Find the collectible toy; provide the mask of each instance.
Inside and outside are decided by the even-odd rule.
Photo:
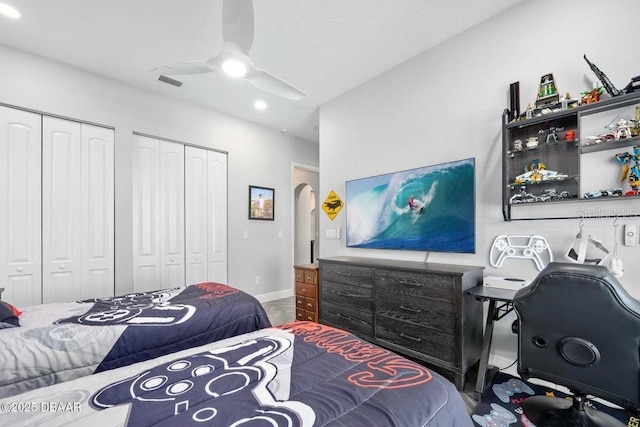
[[[623,165],[623,171],[621,175],[621,183],[626,179],[631,189],[624,194],[627,196],[640,195],[640,146],[635,146],[632,153],[625,152],[616,154],[615,157],[618,162]]]
[[[522,184],[542,181],[559,180],[566,179],[568,175],[559,173],[555,171],[547,170],[545,164],[540,159],[536,158],[532,162],[528,167],[528,171],[516,177],[514,182],[517,184]]]

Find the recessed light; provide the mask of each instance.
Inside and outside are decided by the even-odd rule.
[[[245,64],[237,60],[229,59],[222,64],[222,68],[225,73],[229,76],[235,78],[239,78],[245,76],[247,72],[247,68]]]
[[[18,10],[13,7],[3,3],[0,3],[0,14],[13,19],[17,19],[21,18],[21,14]]]
[[[267,105],[265,101],[261,100],[256,100],[254,103],[254,107],[259,110],[265,110],[267,107]]]

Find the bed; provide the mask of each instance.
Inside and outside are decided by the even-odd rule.
[[[0,425],[26,425],[66,426],[85,425],[174,426],[203,425],[236,426],[402,426],[456,427],[473,426],[460,396],[452,383],[421,365],[364,341],[345,331],[310,322],[295,322],[246,334],[147,361],[25,393],[18,399],[0,399]]]
[[[19,317],[20,327],[0,328],[0,397],[12,396],[33,389],[112,369],[271,326],[263,307],[255,298],[233,287],[218,283],[203,283],[184,287],[68,303],[54,303],[23,308]]]

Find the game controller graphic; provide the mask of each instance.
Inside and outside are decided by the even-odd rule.
[[[490,253],[490,264],[494,267],[501,267],[505,259],[513,258],[520,259],[532,259],[539,271],[543,270],[546,265],[553,261],[553,255],[549,246],[545,238],[539,235],[526,236],[518,235],[509,236],[505,235],[498,235],[495,239],[492,245]]]
[[[516,416],[498,404],[492,403],[491,406],[492,409],[489,414],[486,414],[482,416],[475,414],[472,417],[474,421],[478,424],[483,427],[506,427],[513,423],[518,422]]]
[[[534,395],[534,392],[527,384],[520,380],[515,378],[501,384],[495,384],[491,387],[494,393],[502,402],[507,403],[509,402],[509,398],[515,394],[526,393],[530,395]]]
[[[193,317],[196,311],[194,306],[186,304],[178,304],[172,303],[171,299],[181,292],[181,288],[174,288],[165,290],[141,293],[134,293],[122,296],[80,301],[86,303],[94,303],[93,307],[84,314],[64,319],[57,320],[54,324],[74,323],[88,325],[119,325],[152,326],[169,326],[183,323]]]
[[[90,406],[99,410],[123,404],[128,407],[128,423],[135,425],[140,424],[149,425],[163,422],[169,425],[230,425],[237,426],[244,424],[283,427],[296,425],[292,420],[307,419],[312,425],[315,420],[314,412],[307,404],[287,398],[278,401],[273,388],[286,379],[291,366],[292,357],[283,355],[293,345],[293,337],[264,336],[253,339],[228,347],[190,355],[151,368],[135,376],[111,384],[96,392],[90,399]]]

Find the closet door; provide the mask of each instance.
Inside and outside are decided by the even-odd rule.
[[[176,286],[181,286],[185,284],[184,222],[184,145],[136,135],[134,147],[133,194],[134,278],[134,292],[142,292]]]
[[[185,286],[185,271],[184,208],[185,204],[184,181],[184,145],[164,141],[160,141],[160,169],[162,173],[160,180],[160,223],[162,228],[160,235],[161,267],[161,282],[163,288],[179,286]]]
[[[43,116],[42,175],[42,226],[43,238],[42,242],[43,260],[43,303],[70,301],[81,294],[81,242],[82,238],[80,226],[81,212],[81,127],[80,123]]]
[[[114,130],[82,124],[81,141],[81,212],[80,216],[81,246],[81,281],[80,292],[75,298],[87,299],[114,296],[115,288],[114,213]]]
[[[0,106],[0,286],[5,288],[2,298],[19,307],[41,303],[41,279],[42,275],[41,256],[41,119],[40,115]]]
[[[208,280],[223,283],[227,283],[227,155],[219,152],[208,151],[208,178],[207,182],[208,206]]]
[[[186,240],[186,285],[208,281],[208,207],[209,201],[207,184],[209,176],[207,172],[208,160],[207,150],[186,146],[185,151],[185,200]]]
[[[43,184],[42,230],[43,270],[43,303],[60,302],[114,295],[114,221],[113,130],[45,116],[43,120],[42,180]]]
[[[137,135],[133,155],[133,243],[134,265],[134,292],[143,292],[158,289],[161,275],[160,266],[160,236],[159,210],[160,206],[159,191],[160,182],[159,145],[158,140]]]

